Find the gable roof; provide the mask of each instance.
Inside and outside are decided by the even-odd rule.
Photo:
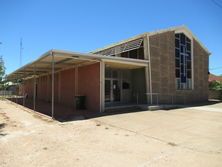
[[[184,25],[181,26],[173,27],[165,29],[159,30],[156,31],[143,33],[127,39],[121,41],[116,43],[111,44],[101,48],[99,48],[89,53],[94,53],[107,49],[123,44],[137,39],[142,38],[146,36],[151,36],[167,32],[169,31],[182,32],[186,33],[189,37],[190,36],[196,40],[200,45],[208,54],[209,56],[211,53],[209,51],[197,37],[193,34],[191,30]]]

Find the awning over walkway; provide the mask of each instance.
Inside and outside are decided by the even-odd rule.
[[[13,80],[30,78],[34,76],[38,76],[52,73],[52,67],[54,63],[54,72],[73,67],[77,65],[80,66],[103,61],[107,64],[120,68],[135,68],[144,67],[148,65],[148,60],[130,59],[129,58],[115,57],[101,55],[95,54],[84,54],[75,52],[71,52],[58,50],[50,50],[41,56],[41,57],[34,61],[20,68],[7,76],[7,80],[9,81],[13,81]]]
[[[51,83],[51,114],[53,119],[54,117],[54,98],[55,77],[55,73],[61,70],[63,70],[74,67],[78,67],[91,64],[92,63],[101,62],[100,64],[101,70],[100,69],[101,76],[104,75],[104,64],[111,66],[115,66],[119,68],[126,68],[130,69],[135,68],[147,67],[149,61],[145,60],[133,59],[128,58],[116,57],[106,56],[95,54],[84,54],[80,53],[63,51],[59,50],[50,50],[41,56],[41,57],[34,61],[20,68],[14,72],[8,75],[7,78],[8,81],[15,81],[21,79],[25,79],[34,78],[33,81],[33,110],[36,110],[36,78],[43,75],[48,75],[50,74],[52,78]],[[100,87],[100,89],[104,89],[104,85],[102,84],[103,86]],[[100,83],[104,82],[101,79]],[[101,93],[102,95],[102,91],[100,91]],[[100,100],[102,99],[101,97]]]

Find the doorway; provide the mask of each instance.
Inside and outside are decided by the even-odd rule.
[[[121,68],[117,68],[106,66],[105,71],[104,95],[105,95],[104,101],[107,108],[112,107],[124,106],[131,105],[146,104],[147,100],[146,93],[146,91],[145,68],[125,69]]]
[[[116,102],[120,102],[121,100],[121,93],[120,80],[116,79],[106,79],[105,82],[105,102],[112,103]]]

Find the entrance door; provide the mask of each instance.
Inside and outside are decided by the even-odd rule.
[[[121,96],[120,81],[116,79],[106,79],[105,82],[105,102],[120,102],[121,98],[120,98]]]
[[[120,100],[120,88],[119,81],[117,80],[112,80],[112,90],[113,98],[112,98],[114,102],[119,102]]]
[[[105,102],[111,102],[111,80],[105,80]]]

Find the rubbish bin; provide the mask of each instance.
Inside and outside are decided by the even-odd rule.
[[[86,101],[86,96],[80,95],[76,96],[75,95],[75,100],[76,108],[77,110],[86,109],[85,103]]]

